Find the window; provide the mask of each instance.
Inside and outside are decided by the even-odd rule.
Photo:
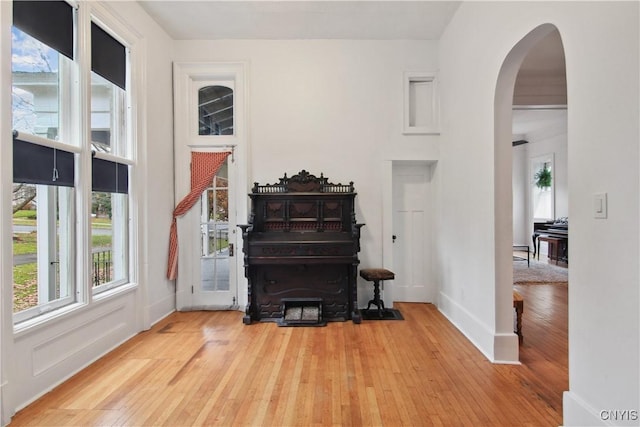
[[[127,51],[125,47],[96,23],[91,23],[92,49],[91,94],[91,142],[93,154],[92,165],[92,206],[91,210],[92,236],[92,249],[91,254],[93,289],[97,293],[129,282],[129,205],[128,188],[129,166],[123,162],[127,160],[131,151],[127,135],[127,113],[126,73]]]
[[[109,153],[116,156],[126,158],[130,155],[127,144],[126,131],[126,70],[127,54],[124,46],[96,24],[92,22],[91,29],[92,42],[91,89],[91,132],[93,149],[99,152]]]
[[[72,128],[67,124],[71,114],[66,106],[73,89],[72,77],[75,65],[73,61],[73,8],[65,2],[16,2],[13,9],[14,19],[12,30],[12,122],[14,130],[13,153],[13,196],[14,320],[20,322],[75,301],[75,153]]]
[[[539,156],[531,159],[531,174],[532,180],[531,188],[533,216],[534,221],[539,220],[552,220],[555,218],[554,201],[554,158],[552,153],[547,155]]]
[[[80,2],[75,9],[65,1],[17,1],[13,2],[12,67],[13,183],[14,323],[20,323],[76,302],[92,303],[90,289],[96,293],[130,282],[130,215],[129,176],[133,167],[131,134],[128,130],[131,104],[127,83],[129,50],[101,26],[92,21],[89,34],[77,34],[78,28],[90,28],[77,22],[81,19],[92,19],[89,14],[78,14],[77,8],[94,8],[93,4]],[[83,48],[92,55],[91,70],[83,70],[74,59],[75,40],[90,38],[92,44]],[[92,196],[90,237],[76,226],[79,214],[88,215],[87,204],[79,202],[84,194]],[[91,104],[89,112],[82,111],[79,100],[84,98],[82,79],[91,74]],[[90,158],[91,170],[78,167]],[[83,129],[91,128],[90,136],[83,137]],[[88,253],[91,257],[78,257],[77,253]],[[76,260],[89,259],[85,266]],[[90,276],[92,280],[89,284],[83,279]]]
[[[198,92],[198,101],[199,135],[234,135],[234,118],[233,89],[226,86],[214,85],[201,88]]]
[[[128,165],[112,161],[96,158],[92,159],[92,221],[92,254],[91,258],[93,287],[95,292],[104,291],[120,284],[127,283],[129,278],[128,250],[129,246],[129,233],[128,220],[129,216],[128,201]]]
[[[70,144],[68,132],[64,134],[68,114],[60,109],[60,105],[68,102],[70,96],[73,67],[73,10],[66,2],[60,1],[27,1],[14,3],[14,25],[12,29],[12,95],[13,129],[53,140],[61,140]]]

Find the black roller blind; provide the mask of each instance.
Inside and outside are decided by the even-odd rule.
[[[126,51],[124,46],[96,24],[92,22],[91,27],[91,51],[92,71],[98,74],[112,83],[126,90]]]
[[[64,1],[13,1],[13,25],[28,34],[61,53],[71,59],[73,59],[73,36],[74,32],[73,19],[73,9],[69,4]]]
[[[14,137],[13,142],[13,183],[22,183],[74,187],[74,154],[70,152],[43,146],[20,140]]]
[[[128,165],[115,162],[94,157],[92,160],[92,189],[97,192],[118,193],[128,194]]]

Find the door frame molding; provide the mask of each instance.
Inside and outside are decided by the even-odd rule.
[[[236,212],[229,212],[236,220],[247,217],[248,207],[246,192],[248,185],[248,160],[249,156],[248,119],[248,62],[173,62],[174,109],[174,169],[175,195],[174,206],[190,189],[189,165],[192,151],[213,151],[233,148],[233,153],[229,161],[233,161],[235,172],[229,179],[234,180],[235,192],[234,201]],[[234,136],[198,136],[194,125],[190,122],[193,118],[191,106],[193,99],[193,89],[202,81],[206,82],[221,81],[234,81]],[[187,245],[180,241],[180,247],[184,248],[182,256],[178,255],[178,277],[176,281],[176,310],[188,310],[193,306],[191,286],[196,285],[192,273],[194,266],[193,260],[183,254],[190,254]],[[237,254],[242,254],[241,249],[238,245],[241,241],[236,230],[230,231],[230,241],[233,234],[236,251],[235,264],[237,291],[237,303],[240,308],[246,306],[247,292],[247,283],[242,265]],[[186,237],[185,223],[190,223],[194,212],[190,211],[182,219],[178,218],[179,239]],[[200,216],[197,211],[198,225]]]

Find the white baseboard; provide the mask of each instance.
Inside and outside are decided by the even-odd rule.
[[[7,391],[7,382],[3,381],[0,385],[0,426],[7,426],[11,421],[11,419],[14,413],[11,409],[7,403],[6,395]]]
[[[640,414],[637,408],[596,408],[591,405],[574,392],[570,391],[566,391],[563,395],[563,426],[579,426],[583,427],[592,426],[638,426],[640,422]]]
[[[149,306],[149,315],[150,325],[153,325],[163,319],[170,314],[176,311],[176,297],[172,294],[161,300]]]
[[[495,334],[475,316],[443,292],[440,292],[438,308],[440,312],[474,344],[492,363],[509,364],[519,364],[518,341],[517,335],[513,334]]]
[[[563,426],[604,426],[608,425],[604,420],[600,419],[597,415],[599,412],[586,403],[586,402],[574,393],[570,391],[566,391],[563,395]]]

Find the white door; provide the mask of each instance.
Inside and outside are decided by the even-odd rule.
[[[246,194],[234,190],[247,188],[247,151],[245,97],[245,63],[239,62],[207,63],[201,62],[174,62],[174,125],[175,187],[176,195],[182,197],[190,192],[190,166],[192,152],[232,152],[202,195],[199,201],[184,215],[177,220],[179,246],[178,253],[178,274],[176,282],[176,306],[178,310],[217,309],[235,309],[245,305],[247,300],[246,283],[242,276],[242,254],[238,257],[238,240],[240,236],[236,229],[236,218],[247,218]]]
[[[402,163],[396,162],[393,166],[393,263],[395,278],[390,284],[393,288],[394,301],[403,302],[433,302],[434,292],[430,285],[431,263],[431,222],[430,209],[428,202],[430,191],[430,166],[426,163]]]
[[[236,244],[236,232],[233,186],[230,178],[233,174],[233,162],[228,158],[212,181],[211,186],[204,191],[199,204],[200,216],[199,226],[197,230],[199,237],[193,240],[197,246],[196,250],[199,255],[200,267],[195,273],[192,300],[192,308],[206,308],[213,309],[236,308],[238,303],[236,276],[235,254]]]

